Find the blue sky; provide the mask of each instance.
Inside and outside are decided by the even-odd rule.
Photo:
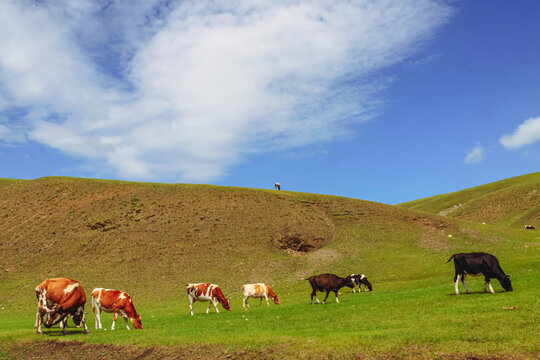
[[[272,189],[277,180],[285,190],[339,195],[393,204],[458,190],[539,170],[540,164],[540,7],[539,1],[337,1],[156,1],[7,1],[0,4],[0,177],[31,179],[46,176],[69,176],[172,183],[185,182]]]

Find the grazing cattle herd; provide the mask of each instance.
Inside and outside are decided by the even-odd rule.
[[[83,326],[85,334],[89,332],[86,323],[84,308],[86,301],[86,297],[80,282],[67,278],[54,278],[45,280],[35,288],[37,299],[37,308],[35,328],[38,334],[42,334],[41,324],[48,328],[59,323],[63,334],[67,333],[67,320],[70,316],[77,327]],[[506,291],[513,291],[510,276],[505,274],[495,256],[481,252],[458,253],[451,256],[446,263],[454,259],[455,271],[454,281],[456,295],[459,295],[458,286],[460,278],[467,292],[466,275],[475,276],[483,275],[485,279],[484,292],[489,284],[490,292],[495,293],[491,284],[491,278],[497,279]],[[102,329],[101,312],[113,313],[113,320],[111,330],[114,330],[118,314],[124,318],[127,330],[130,330],[129,320],[135,329],[142,329],[141,317],[136,311],[131,297],[126,293],[122,291],[100,288],[95,288],[92,292],[92,308],[95,313],[95,329]],[[372,285],[364,274],[353,274],[343,277],[328,273],[312,276],[307,279],[312,287],[311,298],[311,305],[315,296],[318,304],[317,292],[327,292],[322,304],[326,302],[330,292],[334,292],[338,304],[338,291],[344,287],[350,287],[354,293],[357,284],[360,292],[362,287],[372,292]],[[189,301],[190,314],[193,315],[193,302],[210,302],[206,312],[208,314],[213,303],[217,313],[219,313],[218,304],[228,311],[232,310],[229,302],[218,285],[209,283],[187,283],[186,288]],[[249,308],[248,298],[259,298],[261,306],[263,297],[269,306],[268,298],[272,299],[276,305],[280,305],[279,298],[269,285],[264,283],[242,285],[244,310]]]

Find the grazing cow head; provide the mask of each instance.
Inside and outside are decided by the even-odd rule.
[[[269,296],[273,300],[276,305],[280,305],[279,299],[277,295],[278,294],[275,294],[273,290],[268,286],[268,298]]]
[[[139,314],[136,314],[135,316],[130,319],[132,324],[135,329],[143,329],[141,318]]]
[[[41,320],[43,324],[46,328],[49,328],[54,325],[61,321],[65,316],[66,315],[59,313],[61,312],[53,311],[46,311],[40,310],[41,316]]]
[[[79,327],[81,326],[82,318],[82,313],[77,313],[72,316],[72,319],[76,326]]]
[[[510,277],[511,276],[507,275],[500,279],[500,282],[503,288],[507,291],[513,291],[513,290],[511,282]]]
[[[229,299],[225,297],[223,293],[219,287],[217,285],[213,290],[212,292],[213,298],[216,298],[223,308],[227,310],[228,311],[230,311],[231,308],[229,303]]]
[[[229,299],[227,298],[223,298],[223,300],[221,299],[219,299],[219,301],[223,308],[227,310],[228,311],[232,310],[231,309],[229,302]]]

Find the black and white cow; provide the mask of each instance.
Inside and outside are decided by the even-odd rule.
[[[526,225],[524,226],[525,230],[535,230],[535,227],[531,225]]]
[[[503,288],[507,291],[512,291],[513,289],[511,283],[510,276],[505,274],[501,267],[500,267],[498,259],[493,255],[481,252],[474,252],[470,253],[460,253],[452,255],[446,262],[447,263],[454,258],[455,274],[454,280],[455,284],[455,292],[457,296],[459,294],[458,285],[460,277],[467,293],[469,292],[466,283],[466,275],[476,276],[483,275],[485,279],[484,292],[487,292],[487,286],[489,284],[490,292],[495,293],[491,284],[491,278],[496,278],[500,283]]]
[[[361,292],[363,286],[367,287],[366,291],[372,291],[372,285],[364,274],[352,274],[348,276],[353,280],[354,284],[359,286],[359,292]],[[353,286],[352,291],[352,292],[356,292],[354,287]]]

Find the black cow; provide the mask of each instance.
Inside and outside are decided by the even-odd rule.
[[[474,252],[472,253],[461,253],[452,255],[446,262],[447,264],[453,257],[455,268],[455,275],[454,279],[456,296],[459,294],[458,285],[460,277],[467,293],[469,292],[466,283],[466,275],[477,276],[483,274],[485,278],[484,291],[485,293],[488,283],[491,293],[495,293],[491,284],[491,278],[496,278],[500,283],[503,288],[507,291],[512,291],[513,289],[511,283],[510,276],[505,274],[501,267],[500,267],[498,259],[493,255],[481,252]]]
[[[363,285],[369,289],[365,291],[372,291],[372,285],[364,274],[352,274],[348,276],[353,280],[355,284],[359,286],[359,292],[361,292],[362,286]],[[355,292],[355,288],[353,286],[352,292]]]
[[[352,279],[348,276],[345,278],[332,274],[313,275],[305,280],[309,280],[309,281],[313,290],[311,294],[311,304],[313,304],[313,297],[315,296],[317,303],[321,303],[320,302],[316,295],[316,291],[326,292],[326,296],[322,303],[324,304],[329,295],[330,290],[334,292],[336,297],[336,302],[339,303],[338,294],[338,290],[343,287],[347,286],[353,289],[355,285]]]

